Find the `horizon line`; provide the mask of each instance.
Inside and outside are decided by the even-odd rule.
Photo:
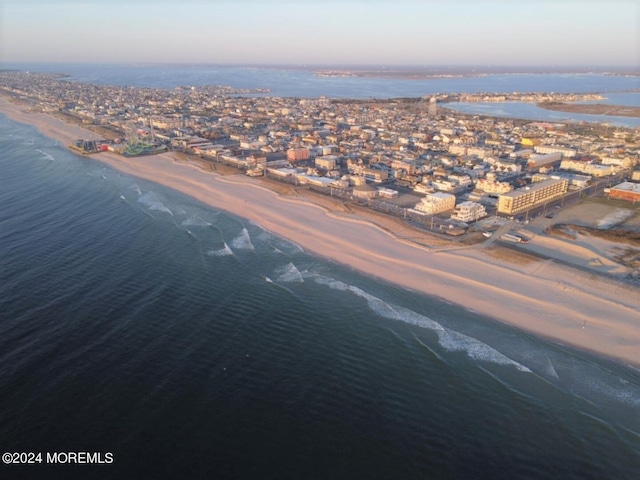
[[[388,63],[326,63],[304,62],[226,62],[192,61],[86,61],[79,60],[63,61],[50,61],[26,60],[14,61],[0,60],[0,65],[7,64],[74,65],[118,65],[141,66],[214,66],[237,67],[282,67],[315,68],[327,67],[338,68],[356,68],[360,69],[367,68],[394,69],[400,68],[415,69],[450,68],[497,69],[599,69],[630,69],[640,71],[640,65],[594,64],[491,64],[463,63],[451,64],[436,63],[432,64]]]

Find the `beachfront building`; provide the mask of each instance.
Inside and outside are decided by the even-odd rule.
[[[611,188],[609,193],[609,197],[633,202],[640,202],[640,184],[631,182],[624,182]]]
[[[378,194],[380,197],[392,199],[393,198],[398,198],[399,194],[400,193],[396,190],[384,187],[377,187],[378,191]]]
[[[357,198],[368,199],[377,197],[379,193],[378,190],[374,187],[365,183],[353,187],[353,192],[352,190],[353,197]]]
[[[481,218],[485,217],[487,214],[484,206],[478,203],[471,201],[465,201],[455,206],[453,214],[452,214],[450,219],[466,223],[474,222]]]
[[[534,183],[526,187],[522,188],[500,195],[498,201],[498,213],[509,215],[520,213],[561,196],[568,191],[568,180],[563,178],[557,179],[552,178]]]
[[[455,206],[456,197],[453,195],[441,192],[433,192],[422,199],[419,203],[415,205],[414,209],[425,214],[436,214],[452,210]]]

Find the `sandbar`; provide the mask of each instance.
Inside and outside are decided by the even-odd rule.
[[[104,152],[90,156],[121,172],[158,183],[190,196],[214,208],[224,210],[250,220],[271,232],[294,242],[309,252],[382,280],[465,307],[470,310],[558,343],[578,348],[640,368],[640,288],[543,260],[521,264],[490,256],[481,246],[454,248],[434,248],[418,243],[372,223],[365,217],[352,212],[335,210],[305,198],[280,194],[245,176],[238,175],[224,176],[203,169],[192,163],[178,161],[173,153],[133,158],[127,158],[111,152]],[[52,115],[27,111],[27,107],[0,96],[0,111],[12,120],[33,125],[46,135],[66,145],[69,141],[94,135],[78,126],[68,124]]]
[[[549,110],[574,113],[585,114],[631,117],[636,118],[640,117],[640,107],[600,104],[581,104],[573,103],[551,102],[543,102],[537,104],[537,107]]]

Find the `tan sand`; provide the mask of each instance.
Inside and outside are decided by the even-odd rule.
[[[361,217],[347,212],[332,211],[305,198],[277,194],[252,179],[242,176],[221,176],[188,163],[178,162],[169,154],[128,159],[112,153],[102,153],[92,156],[122,172],[159,183],[191,196],[213,207],[223,209],[251,220],[272,232],[293,241],[308,251],[368,274],[422,293],[435,296],[544,337],[635,365],[640,367],[640,289],[587,274],[546,261],[510,263],[487,254],[477,247],[443,250],[433,249],[396,236]],[[0,97],[0,108],[10,119],[34,125],[44,133],[66,144],[71,139],[89,137],[89,133],[46,114],[30,113]]]

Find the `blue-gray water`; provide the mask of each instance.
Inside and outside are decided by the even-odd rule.
[[[241,218],[213,209],[158,185],[120,174],[90,158],[79,157],[31,128],[0,117],[0,449],[4,452],[112,451],[115,462],[107,466],[0,465],[0,478],[351,478],[429,478],[636,479],[640,470],[640,374],[639,370],[540,339],[454,306],[370,278],[319,258]]]
[[[168,88],[189,85],[228,85],[238,88],[269,88],[269,95],[288,97],[373,98],[416,97],[441,93],[518,92],[605,93],[606,99],[597,103],[637,106],[640,101],[640,76],[618,76],[599,73],[513,74],[500,74],[475,77],[416,79],[375,78],[367,77],[318,77],[312,69],[257,68],[196,65],[179,67],[170,65],[142,65],[114,64],[110,65],[62,64],[4,64],[0,67],[44,72],[68,73],[70,81],[75,81],[108,85],[121,85],[141,87]],[[445,105],[466,113],[558,122],[586,121],[626,127],[640,127],[640,118],[577,114],[542,109],[531,103],[506,102],[502,103],[454,103]]]

